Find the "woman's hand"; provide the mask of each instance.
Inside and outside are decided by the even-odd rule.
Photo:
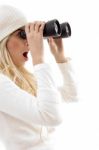
[[[40,21],[36,21],[32,23],[28,23],[25,27],[25,30],[27,38],[28,46],[32,56],[33,60],[33,64],[35,64],[42,63],[43,61],[44,52],[43,41],[43,31],[45,23]]]
[[[62,38],[53,39],[51,36],[49,39],[48,37],[48,42],[51,52],[55,58],[55,59],[57,63],[62,63],[67,62],[67,59],[64,53],[64,50]]]

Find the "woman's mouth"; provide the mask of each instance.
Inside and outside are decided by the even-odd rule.
[[[24,52],[23,55],[25,59],[28,59],[28,52]]]

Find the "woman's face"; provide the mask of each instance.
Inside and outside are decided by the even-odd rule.
[[[24,64],[28,59],[27,55],[29,51],[28,46],[27,40],[22,38],[20,35],[20,31],[21,32],[26,29],[22,28],[20,29],[19,29],[12,33],[7,42],[7,48],[13,61],[15,65],[20,66],[24,65]]]

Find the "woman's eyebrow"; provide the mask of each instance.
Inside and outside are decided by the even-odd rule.
[[[18,30],[25,30],[25,27],[23,27]]]
[[[13,32],[13,34],[21,30],[25,30],[25,28],[21,28],[17,29],[17,30]]]
[[[21,30],[25,30],[25,27],[20,27],[22,28],[18,28],[15,32]]]
[[[25,28],[20,28],[15,31],[24,30],[25,30]]]

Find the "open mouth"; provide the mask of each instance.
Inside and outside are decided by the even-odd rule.
[[[23,55],[25,58],[28,58],[28,52],[24,52]]]

